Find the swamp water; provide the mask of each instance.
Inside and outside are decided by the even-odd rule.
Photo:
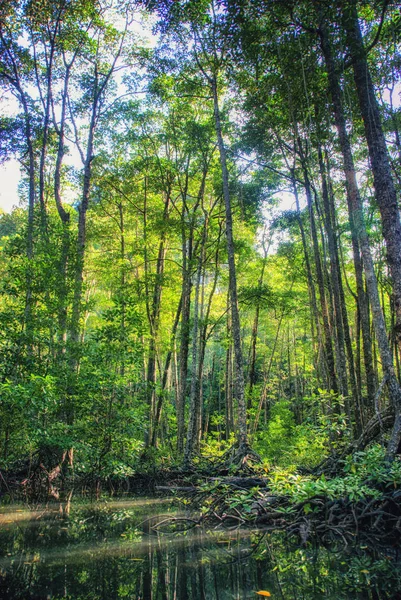
[[[91,503],[78,500],[67,507],[55,505],[44,507],[8,506],[0,507],[0,599],[29,599],[110,600],[115,599],[146,600],[247,600],[268,597],[287,600],[296,599],[305,600],[321,598],[401,599],[401,556],[396,549],[372,546],[365,540],[346,547],[342,541],[325,547],[309,544],[302,548],[281,534],[260,531],[192,528],[186,531],[170,531],[169,517],[183,517],[168,499],[152,498],[139,498],[102,501]],[[177,521],[176,528],[182,528],[185,521]],[[158,532],[152,527],[159,522]]]

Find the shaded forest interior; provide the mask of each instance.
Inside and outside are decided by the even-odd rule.
[[[0,6],[0,83],[5,110],[0,122],[1,160],[18,159],[21,169],[20,206],[0,215],[0,467],[3,477],[29,477],[36,468],[46,473],[49,490],[60,473],[106,480],[174,466],[188,471],[224,461],[228,471],[258,461],[263,469],[313,469],[324,459],[358,450],[357,470],[391,464],[398,453],[401,434],[401,226],[399,208],[401,184],[401,13],[396,1],[191,0],[106,3],[94,0],[8,0]],[[398,485],[401,470],[388,466]]]

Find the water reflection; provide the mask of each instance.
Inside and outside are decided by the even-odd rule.
[[[401,599],[401,564],[398,549],[373,547],[366,543],[357,543],[353,549],[342,547],[342,542],[325,548],[314,545],[301,547],[279,534],[246,531],[205,531],[197,527],[183,533],[156,533],[151,526],[164,515],[177,516],[177,510],[167,501],[155,498],[104,502],[94,504],[75,502],[70,500],[68,506],[25,509],[21,507],[4,508],[0,510],[0,599],[34,599],[107,600],[116,599],[147,600],[243,600],[259,598],[255,591],[268,590],[272,598],[305,600],[322,598]]]

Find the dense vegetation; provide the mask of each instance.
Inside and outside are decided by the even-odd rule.
[[[229,469],[260,458],[265,468],[316,467],[325,457],[345,455],[351,447],[362,452],[370,442],[382,443],[386,455],[375,445],[366,462],[388,484],[398,486],[399,467],[379,467],[397,456],[401,433],[400,351],[401,347],[401,228],[398,202],[401,188],[400,15],[398,4],[387,0],[352,1],[203,0],[105,3],[94,0],[7,0],[0,7],[0,81],[4,102],[13,97],[17,108],[12,116],[1,117],[1,161],[17,156],[21,164],[20,207],[0,216],[1,272],[0,297],[0,469],[9,476],[39,467],[49,473],[59,464],[67,472],[103,479],[125,477],[150,468],[203,468],[206,460],[224,460]],[[154,33],[148,42],[138,32],[143,28]],[[355,485],[364,486],[365,470]]]

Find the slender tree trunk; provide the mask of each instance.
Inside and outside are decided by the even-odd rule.
[[[319,292],[321,310],[323,323],[324,339],[325,357],[327,369],[329,388],[336,393],[338,392],[338,385],[332,343],[332,336],[329,319],[324,283],[324,278],[319,248],[313,205],[312,192],[305,158],[302,147],[302,143],[298,139],[298,146],[304,177],[305,189],[309,214],[313,249],[315,262],[316,274]]]
[[[24,319],[23,327],[25,331],[27,352],[29,360],[32,360],[33,348],[33,298],[32,285],[33,267],[32,263],[34,254],[34,218],[36,194],[35,192],[36,180],[36,169],[33,137],[34,129],[34,123],[29,108],[29,97],[23,88],[23,79],[21,79],[19,61],[16,57],[11,43],[4,37],[2,23],[0,23],[0,40],[3,47],[2,49],[10,66],[10,74],[5,67],[2,71],[2,75],[14,89],[16,95],[22,107],[25,139],[27,147],[28,163],[27,165],[21,162],[28,174],[29,187],[28,196],[28,212],[26,240],[26,252],[27,262],[25,276],[26,289],[25,296]]]
[[[348,314],[341,271],[341,267],[339,247],[336,231],[338,229],[336,221],[336,211],[334,199],[334,195],[330,175],[330,164],[326,153],[327,174],[328,180],[328,189],[329,211],[332,224],[335,257],[338,277],[338,284],[343,325],[344,329],[344,334],[345,344],[349,369],[349,375],[352,394],[354,399],[355,421],[358,429],[362,428],[363,416],[361,402],[361,388],[358,384],[358,378],[356,372]]]
[[[52,91],[53,66],[55,46],[55,38],[57,34],[58,26],[58,22],[53,36],[50,40],[50,49],[47,67],[46,80],[46,97],[43,103],[44,117],[43,115],[42,144],[39,165],[39,199],[41,214],[42,227],[44,231],[46,231],[47,225],[47,220],[45,196],[45,171],[49,133],[51,118]]]
[[[118,51],[114,57],[111,67],[105,74],[99,70],[99,65],[95,62],[93,77],[94,81],[93,86],[91,111],[83,173],[83,183],[81,203],[78,208],[78,228],[73,297],[70,327],[70,339],[72,347],[71,366],[73,370],[77,370],[79,363],[79,352],[78,348],[80,339],[83,285],[84,262],[85,256],[87,211],[89,206],[92,172],[92,163],[94,156],[94,137],[102,103],[102,96],[107,87],[111,77],[115,69],[117,60],[120,55],[125,34],[123,33]],[[70,115],[75,128],[74,117],[70,110]],[[79,141],[77,137],[77,144],[80,151]]]
[[[387,259],[389,266],[392,280],[395,311],[396,316],[395,333],[399,348],[401,349],[401,223],[396,191],[393,180],[391,165],[382,126],[379,108],[367,61],[367,57],[359,24],[356,2],[343,0],[342,5],[343,24],[347,38],[347,43],[352,61],[354,78],[361,112],[364,124],[374,182],[376,200],[380,210],[383,232],[387,249]]]
[[[341,100],[341,95],[334,67],[334,62],[327,59],[330,48],[328,38],[321,34],[322,47],[325,43],[325,56],[328,69],[330,91],[334,109],[336,122],[343,158],[347,189],[347,194],[350,217],[354,225],[362,255],[363,264],[368,292],[372,311],[373,322],[382,364],[383,374],[385,378],[390,400],[394,407],[396,416],[392,433],[387,449],[387,458],[391,460],[396,455],[401,435],[401,390],[395,374],[392,355],[388,341],[383,313],[380,302],[377,281],[362,209],[362,205],[357,185],[351,148],[347,134],[344,115]]]
[[[253,388],[257,381],[256,372],[256,354],[257,338],[259,323],[260,305],[258,301],[255,311],[254,321],[253,322],[251,336],[250,358],[249,365],[249,374],[248,378],[249,382],[248,392],[247,409],[251,409],[252,405],[253,393]]]
[[[125,373],[126,347],[126,305],[127,301],[126,296],[126,277],[125,254],[125,228],[123,204],[120,201],[117,206],[119,214],[120,249],[120,260],[121,262],[119,300],[121,309],[120,326],[120,363],[119,372],[121,377],[124,377]]]
[[[84,261],[86,240],[86,226],[87,212],[89,205],[91,182],[94,140],[95,126],[96,124],[97,102],[95,97],[94,102],[89,130],[85,162],[84,167],[82,199],[78,209],[78,222],[77,251],[74,284],[74,291],[72,309],[70,335],[70,340],[75,346],[79,343],[81,310],[83,286]],[[77,355],[77,347],[73,349],[75,357]]]
[[[74,419],[74,409],[72,400],[75,392],[75,378],[78,374],[79,368],[82,339],[82,308],[85,254],[86,244],[86,235],[87,213],[89,207],[92,173],[92,166],[94,147],[94,138],[98,115],[99,96],[96,84],[93,94],[91,117],[89,127],[85,159],[83,173],[83,184],[81,201],[78,207],[78,224],[77,241],[74,274],[73,294],[69,334],[70,349],[68,361],[70,371],[65,410],[65,416],[67,423],[71,424]]]
[[[322,342],[322,335],[320,321],[318,311],[315,285],[313,279],[305,231],[301,217],[299,199],[297,185],[293,168],[291,171],[291,183],[296,204],[297,218],[301,235],[302,244],[306,270],[308,290],[311,304],[311,328],[312,342],[315,343],[314,328],[315,323],[317,334],[317,346],[320,347]],[[318,369],[318,361],[316,361],[316,372]]]
[[[164,227],[160,239],[156,264],[156,276],[153,290],[151,306],[147,299],[148,313],[148,317],[150,329],[150,339],[147,372],[147,388],[146,392],[149,414],[149,422],[145,442],[146,446],[149,446],[153,437],[152,429],[155,416],[155,398],[156,376],[157,338],[158,337],[160,312],[161,308],[161,300],[163,285],[163,278],[165,262],[166,246],[166,231]],[[166,197],[163,214],[163,222],[165,223],[168,219],[170,203],[170,188],[166,192]]]
[[[249,382],[247,406],[248,410],[252,407],[253,388],[257,381],[256,372],[256,351],[259,322],[260,308],[260,298],[257,298],[257,302],[251,335],[250,355],[248,380]],[[264,255],[261,273],[258,282],[258,288],[259,292],[261,294],[267,258],[268,248],[266,248],[263,241]]]
[[[267,411],[266,406],[267,408],[266,400],[267,402],[267,388],[275,354],[277,345],[282,323],[284,316],[284,309],[280,316],[277,327],[276,333],[272,350],[267,370],[264,377],[264,385],[257,409],[252,429],[252,432],[255,433],[259,424],[260,416],[264,404],[265,406],[265,416]]]
[[[340,385],[342,395],[346,398],[348,395],[348,384],[343,322],[339,286],[340,288],[340,276],[336,250],[336,244],[331,217],[329,194],[328,190],[326,174],[324,166],[322,149],[319,144],[318,149],[318,155],[320,174],[322,186],[322,191],[324,215],[324,222],[327,238],[330,260],[330,278],[332,287],[334,308],[334,315],[337,335],[338,365],[337,369]]]
[[[330,192],[324,162],[322,149],[319,144],[318,151],[319,165],[322,184],[322,193],[325,218],[325,226],[327,235],[330,257],[331,278],[332,282],[335,308],[338,343],[339,349],[339,368],[340,372],[339,376],[340,380],[344,379],[342,385],[348,394],[348,386],[346,364],[346,358],[347,358],[353,403],[352,406],[357,431],[360,435],[362,426],[362,418],[359,393],[357,385],[352,345],[349,328],[348,317],[343,286],[342,282],[338,248],[335,232],[335,209],[333,196]]]
[[[176,334],[181,314],[182,306],[182,297],[181,295],[171,333],[171,347],[168,351],[165,362],[161,385],[161,390],[159,393],[156,405],[155,417],[154,422],[154,426],[152,431],[151,446],[156,447],[157,436],[159,428],[164,397],[164,392],[166,388],[168,375],[171,363]]]
[[[226,228],[227,248],[229,268],[229,285],[231,309],[232,329],[236,368],[236,392],[238,404],[238,442],[240,449],[245,449],[248,445],[246,416],[245,387],[243,367],[243,360],[241,340],[241,330],[238,306],[236,273],[235,258],[233,235],[233,224],[226,154],[221,125],[220,112],[218,100],[217,81],[215,76],[212,81],[212,87],[214,107],[214,117],[222,172],[223,194],[225,206],[226,218]]]
[[[354,221],[353,206],[361,205],[350,141],[348,136],[342,102],[342,93],[337,74],[326,27],[321,22],[320,29],[320,35],[321,45],[327,68],[329,89],[333,105],[334,115],[343,158],[347,192],[347,199],[350,221],[354,264],[356,280],[358,304],[362,334],[362,339],[367,389],[368,403],[371,409],[374,409],[374,400],[376,387],[372,354],[372,341],[370,333],[370,324],[368,298],[365,291],[363,276],[363,266],[360,251],[360,242],[356,226]]]
[[[183,261],[182,272],[183,270],[182,288],[182,308],[179,355],[179,386],[177,396],[177,405],[176,409],[177,421],[177,450],[181,453],[184,448],[185,405],[187,388],[188,358],[189,352],[190,326],[190,317],[191,295],[192,284],[191,271],[192,247],[192,230],[190,234],[189,246],[186,238],[183,232],[182,249]]]
[[[199,373],[198,369],[199,339],[199,317],[200,291],[202,268],[204,260],[204,249],[206,240],[207,220],[205,220],[203,231],[201,248],[199,254],[195,286],[194,312],[193,316],[192,339],[191,381],[189,411],[189,416],[183,464],[184,469],[190,468],[193,453],[196,442],[196,428],[198,412],[198,406],[200,398],[199,391],[200,382],[198,377]]]
[[[56,206],[62,225],[62,239],[59,264],[59,271],[60,275],[58,288],[59,293],[58,306],[58,355],[60,359],[65,354],[67,335],[67,313],[68,299],[67,270],[70,251],[70,215],[64,208],[61,195],[61,172],[63,159],[65,151],[65,127],[67,103],[69,78],[72,64],[66,66],[66,70],[64,78],[60,123],[59,127],[54,123],[55,128],[58,135],[58,145],[56,159],[54,178],[54,191]]]
[[[229,440],[231,434],[234,430],[234,421],[233,398],[233,387],[232,358],[231,322],[231,318],[230,313],[227,313],[227,342],[228,344],[226,352],[225,378],[225,382],[224,386],[225,390],[225,402],[226,424],[225,432],[226,440]],[[229,305],[230,301],[228,292],[227,297],[227,304]]]
[[[25,330],[28,342],[28,353],[31,354],[33,337],[33,320],[32,316],[33,306],[32,281],[32,264],[34,252],[34,218],[35,196],[35,160],[32,136],[32,130],[31,119],[24,93],[21,88],[21,96],[24,112],[24,116],[25,132],[28,149],[28,168],[29,184],[28,207],[27,237],[26,246],[27,265],[26,274],[26,289],[24,318]]]
[[[219,270],[220,242],[222,229],[220,224],[216,248],[214,270],[214,277],[211,289],[209,295],[205,313],[201,315],[201,318],[203,323],[200,329],[199,352],[198,380],[199,384],[197,390],[199,395],[199,399],[197,403],[197,448],[199,448],[202,434],[202,422],[203,400],[203,387],[202,382],[207,342],[212,331],[208,331],[210,314],[212,306],[212,302],[218,282]],[[209,394],[211,399],[212,393],[212,387],[210,387]],[[205,275],[204,273],[203,287],[205,283]],[[206,261],[206,257],[204,257],[204,266]]]

